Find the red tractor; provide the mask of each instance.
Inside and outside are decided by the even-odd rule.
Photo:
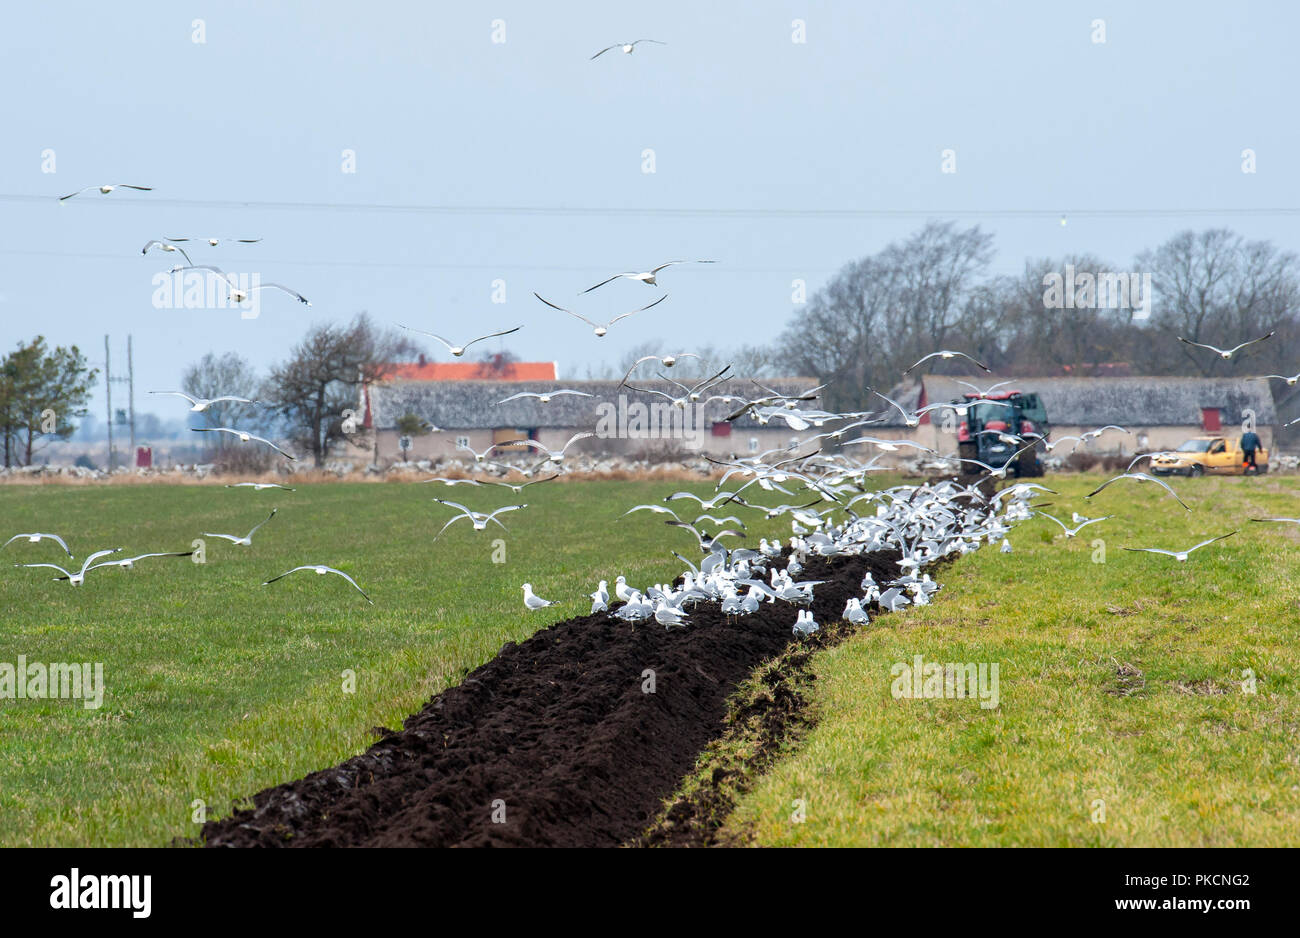
[[[1045,408],[1038,394],[1012,390],[999,392],[983,396],[972,393],[964,394],[964,400],[952,402],[961,406],[957,411],[958,456],[965,459],[975,459],[995,468],[1000,468],[1016,457],[1011,471],[1018,477],[1043,476],[1042,454],[1050,429]],[[976,473],[982,471],[970,463],[963,463],[963,472]],[[1035,444],[1024,450],[1031,441]]]

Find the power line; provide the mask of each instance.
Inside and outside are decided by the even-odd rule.
[[[591,273],[605,271],[604,267],[594,266],[550,265],[506,263],[463,264],[328,260],[287,260],[243,255],[236,259],[234,253],[225,253],[221,258],[213,257],[214,262],[220,260],[227,266],[247,266],[251,260],[259,267],[279,265],[289,267],[333,267],[444,270],[477,270],[493,272],[511,271]],[[783,275],[795,273],[808,274],[833,273],[839,268],[807,267],[787,263],[778,266],[760,267],[739,267],[722,264],[710,271],[711,275],[719,271],[732,274],[762,274]],[[122,262],[136,255],[134,251],[122,254],[78,252],[41,251],[14,249],[0,249],[0,256],[17,256],[104,260]]]
[[[527,216],[758,219],[790,219],[805,218],[835,220],[948,217],[961,218],[1116,218],[1300,216],[1300,207],[1216,208],[1116,208],[896,209],[874,208],[839,209],[817,208],[634,207],[514,205],[447,205],[376,203],[349,203],[184,199],[160,197],[116,198],[113,205],[137,207],[156,206],[216,209],[259,209],[275,211],[323,211],[466,216],[471,215],[512,215]],[[54,205],[57,197],[0,193],[0,202]],[[90,194],[80,204],[100,201]]]

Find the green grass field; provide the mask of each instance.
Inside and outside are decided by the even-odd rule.
[[[683,567],[668,551],[695,552],[690,534],[663,526],[663,516],[642,512],[616,522],[623,509],[683,488],[706,493],[712,484],[657,481],[556,483],[525,489],[529,509],[501,516],[509,531],[473,532],[461,521],[432,545],[432,537],[453,512],[430,501],[436,495],[480,510],[519,502],[509,490],[405,483],[309,485],[293,493],[179,485],[13,485],[0,487],[0,530],[61,533],[79,559],[97,548],[123,546],[130,553],[188,549],[201,530],[242,535],[276,506],[281,512],[243,548],[208,537],[205,565],[174,557],[143,561],[133,570],[96,570],[80,588],[51,580],[54,570],[13,569],[13,561],[68,563],[56,544],[15,542],[0,555],[0,662],[103,662],[107,694],[98,711],[71,700],[0,700],[0,845],[157,845],[196,834],[193,802],[200,799],[214,815],[262,788],[333,764],[367,748],[376,725],[396,726],[431,696],[495,655],[503,644],[590,608],[589,591],[620,572],[641,584],[676,575]],[[340,577],[300,573],[264,588],[261,581],[304,563],[323,563],[348,571],[376,602],[372,607]],[[520,587],[526,581],[560,606],[527,614]],[[750,525],[755,538],[783,527],[775,523]],[[504,539],[504,563],[493,563],[496,538]],[[355,672],[355,693],[343,692],[346,670]]]
[[[984,548],[936,574],[944,588],[934,604],[885,617],[816,661],[815,707],[821,722],[740,803],[725,833],[766,845],[1047,846],[1300,845],[1300,526],[1251,524],[1248,516],[1300,516],[1300,479],[1279,477],[1176,480],[1171,484],[1195,510],[1188,514],[1152,484],[1119,483],[1085,503],[1101,476],[1055,476],[1042,480],[1062,493],[1047,510],[1068,522],[1072,509],[1088,517],[1119,516],[1067,540],[1048,519],[1035,518],[1012,533],[1013,554]],[[969,699],[894,699],[890,666],[918,654],[933,662],[999,663],[1000,703],[994,710]],[[1181,549],[1236,528],[1238,535],[1193,554],[1187,561],[1121,550],[1122,545]],[[1093,563],[1098,537],[1105,542],[1104,563]]]
[[[54,571],[13,569],[12,561],[61,561],[56,545],[16,543],[0,554],[0,661],[103,661],[107,691],[102,709],[86,711],[78,701],[0,700],[0,845],[157,845],[195,834],[195,800],[215,814],[262,788],[338,762],[371,744],[370,727],[391,726],[509,642],[590,607],[586,595],[601,577],[653,582],[681,571],[669,548],[689,554],[690,538],[645,513],[614,522],[624,508],[683,487],[705,493],[708,483],[590,482],[526,489],[529,510],[502,516],[511,532],[471,532],[463,521],[429,544],[450,511],[430,501],[436,494],[480,509],[517,502],[508,491],[403,483],[310,485],[291,493],[174,485],[0,486],[0,530],[64,533],[77,556],[111,545],[135,552],[188,549],[201,530],[243,534],[275,505],[281,513],[243,549],[208,538],[206,565],[171,558],[143,561],[135,571],[96,570],[79,589],[48,579]],[[1119,515],[1069,541],[1045,518],[1023,523],[1012,535],[1012,555],[986,548],[937,572],[945,588],[933,605],[886,617],[817,660],[819,725],[742,801],[729,829],[764,844],[1031,845],[1294,844],[1300,841],[1300,704],[1297,690],[1300,529],[1246,523],[1251,514],[1300,515],[1300,480],[1290,478],[1178,480],[1173,483],[1197,510],[1189,514],[1151,487],[1119,483],[1088,504],[1081,498],[1101,477],[1055,476],[1054,514]],[[917,654],[936,662],[998,662],[1001,705],[988,711],[967,700],[894,700],[889,666]],[[262,580],[308,561],[331,564],[351,573],[377,602],[371,607],[341,579],[301,573],[265,588]],[[1238,536],[1192,555],[1188,562],[1121,551],[1121,545],[1181,547],[1238,527]],[[519,587],[525,580],[561,606],[533,614],[524,612]],[[786,522],[751,525],[752,538],[790,530]],[[497,534],[505,540],[505,563],[492,562]],[[1105,563],[1092,563],[1096,537],[1105,540]],[[1255,674],[1256,694],[1241,692],[1246,668]],[[790,821],[796,798],[805,803],[803,823]],[[356,672],[355,694],[342,690],[347,670]]]

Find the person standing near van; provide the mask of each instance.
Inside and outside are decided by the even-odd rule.
[[[1247,430],[1241,437],[1240,445],[1243,452],[1243,473],[1253,468],[1257,474],[1259,470],[1256,460],[1256,452],[1261,446],[1260,437],[1252,430]]]

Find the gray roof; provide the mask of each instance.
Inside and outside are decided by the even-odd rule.
[[[603,401],[617,405],[620,395],[629,403],[668,405],[666,398],[625,388],[620,393],[617,381],[419,381],[391,380],[370,387],[372,420],[375,427],[390,430],[403,415],[411,413],[448,430],[512,428],[561,429],[594,429],[600,416],[598,407]],[[708,395],[732,394],[752,399],[766,394],[748,380],[732,379],[713,388]],[[593,394],[591,398],[566,395],[555,397],[545,405],[532,398],[501,404],[497,403],[521,391],[544,392],[566,388]],[[775,378],[761,383],[785,394],[801,393],[816,386],[816,380],[805,378]],[[706,405],[703,418],[707,422],[722,421],[735,406],[718,401]],[[662,380],[634,381],[637,387],[655,389],[676,396],[684,392]],[[757,421],[749,414],[732,422],[737,429],[759,427]],[[817,409],[819,401],[800,402],[799,409]],[[768,428],[783,428],[783,422],[768,423]]]
[[[1098,426],[1112,423],[1124,426],[1201,426],[1203,408],[1221,408],[1224,424],[1241,423],[1247,409],[1253,410],[1258,425],[1273,425],[1277,418],[1269,382],[1267,378],[1197,378],[1163,377],[1055,377],[1018,379],[997,391],[1018,390],[1041,395],[1051,425]],[[971,390],[946,376],[926,376],[923,380],[927,404],[952,400]],[[967,381],[985,388],[1002,379],[984,375]]]

